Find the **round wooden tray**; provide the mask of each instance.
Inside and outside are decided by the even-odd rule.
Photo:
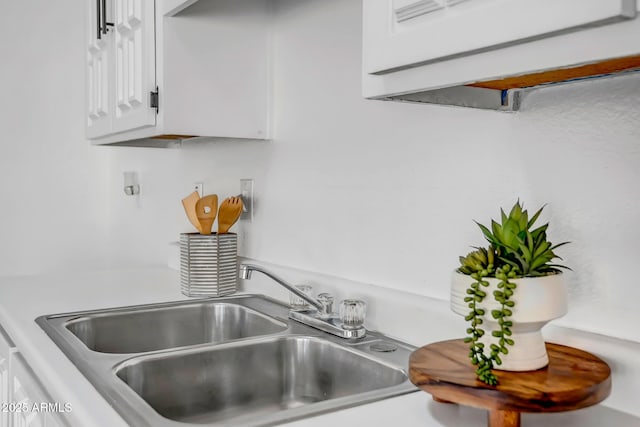
[[[409,376],[412,382],[421,389],[431,394],[436,401],[455,403],[489,410],[488,426],[493,427],[520,427],[520,412],[555,412],[575,410],[599,403],[609,395],[611,390],[610,368],[604,361],[589,353],[573,348],[555,344],[546,343],[549,360],[549,366],[538,370],[523,372],[494,371],[500,383],[496,386],[489,386],[476,379],[475,370],[468,357],[469,347],[462,339],[457,339],[430,344],[414,351],[410,357]]]

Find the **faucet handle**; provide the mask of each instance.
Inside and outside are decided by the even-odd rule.
[[[346,299],[341,301],[340,310],[340,318],[343,324],[343,329],[353,330],[362,328],[365,319],[366,311],[366,302],[361,300],[353,299]]]
[[[326,315],[330,315],[332,312],[332,306],[334,301],[334,297],[331,294],[327,293],[320,293],[322,294],[318,294],[317,299],[323,306],[323,312],[322,314]]]
[[[291,292],[290,295],[290,305],[292,309],[308,309],[309,307],[308,302]],[[307,295],[311,295],[313,289],[311,285],[302,284],[300,285],[296,285],[295,288]]]

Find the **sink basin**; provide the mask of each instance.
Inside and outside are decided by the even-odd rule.
[[[64,326],[86,346],[93,351],[105,353],[137,353],[207,343],[217,343],[237,339],[278,333],[287,329],[287,324],[237,304],[208,302],[157,308],[134,309],[82,316],[68,321]]]
[[[163,417],[185,423],[220,423],[238,425],[264,424],[270,415],[292,417],[284,412],[297,409],[298,415],[327,410],[320,403],[348,397],[402,384],[408,379],[403,371],[331,342],[315,337],[275,337],[253,342],[236,343],[213,348],[184,351],[169,355],[144,356],[128,360],[116,368],[116,375],[130,387],[148,404]]]
[[[346,340],[287,318],[290,307],[262,295],[238,295],[232,296],[39,316],[35,321],[128,424],[138,427],[178,427],[188,425],[262,426],[277,425],[296,419],[417,391],[405,373],[410,354],[415,348],[374,331],[367,331],[365,338]]]

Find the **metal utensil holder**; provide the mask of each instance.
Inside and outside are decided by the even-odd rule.
[[[237,237],[235,233],[203,235],[196,233],[180,233],[180,272],[181,290],[184,295],[191,296],[222,296],[235,293],[237,289],[238,275],[237,246]]]

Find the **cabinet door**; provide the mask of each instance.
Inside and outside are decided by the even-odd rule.
[[[364,30],[364,71],[369,74],[378,74],[464,55],[468,55],[576,30],[590,26],[609,24],[624,19],[634,18],[636,14],[636,0],[412,0],[364,0],[363,26]]]
[[[98,35],[100,25],[99,4],[98,0],[89,0],[87,8],[88,12],[86,29],[87,51],[86,84],[87,114],[87,137],[92,138],[106,135],[111,133],[111,74],[113,51],[113,41],[112,32]]]
[[[48,414],[45,414],[45,426],[48,427],[65,427],[68,425],[64,422],[63,422],[61,418],[57,416],[50,413],[46,413]]]
[[[0,354],[0,403],[10,403],[11,401],[9,394],[9,358],[4,355],[5,354]],[[0,411],[0,427],[7,427],[9,420],[9,415],[8,411]]]
[[[44,427],[44,414],[39,412],[32,412],[31,408],[42,400],[32,384],[33,381],[27,366],[22,357],[19,353],[15,353],[12,358],[11,385],[13,398],[13,402],[18,410],[12,411],[12,416],[13,426],[36,427]]]
[[[12,400],[10,390],[10,366],[11,354],[15,352],[15,347],[2,328],[0,326],[0,402],[5,403],[10,403]],[[9,427],[9,412],[1,411],[0,414],[0,427]]]
[[[43,402],[49,402],[46,393],[35,377],[31,370],[19,353],[12,354],[11,369],[11,383],[13,398],[13,402],[19,410],[12,412],[13,427],[46,427],[46,412],[33,411],[34,404],[39,405]]]
[[[156,121],[156,109],[151,107],[151,92],[156,90],[155,63],[155,10],[154,1],[144,0],[114,0],[115,32],[115,109],[113,121],[113,133],[155,125]]]

